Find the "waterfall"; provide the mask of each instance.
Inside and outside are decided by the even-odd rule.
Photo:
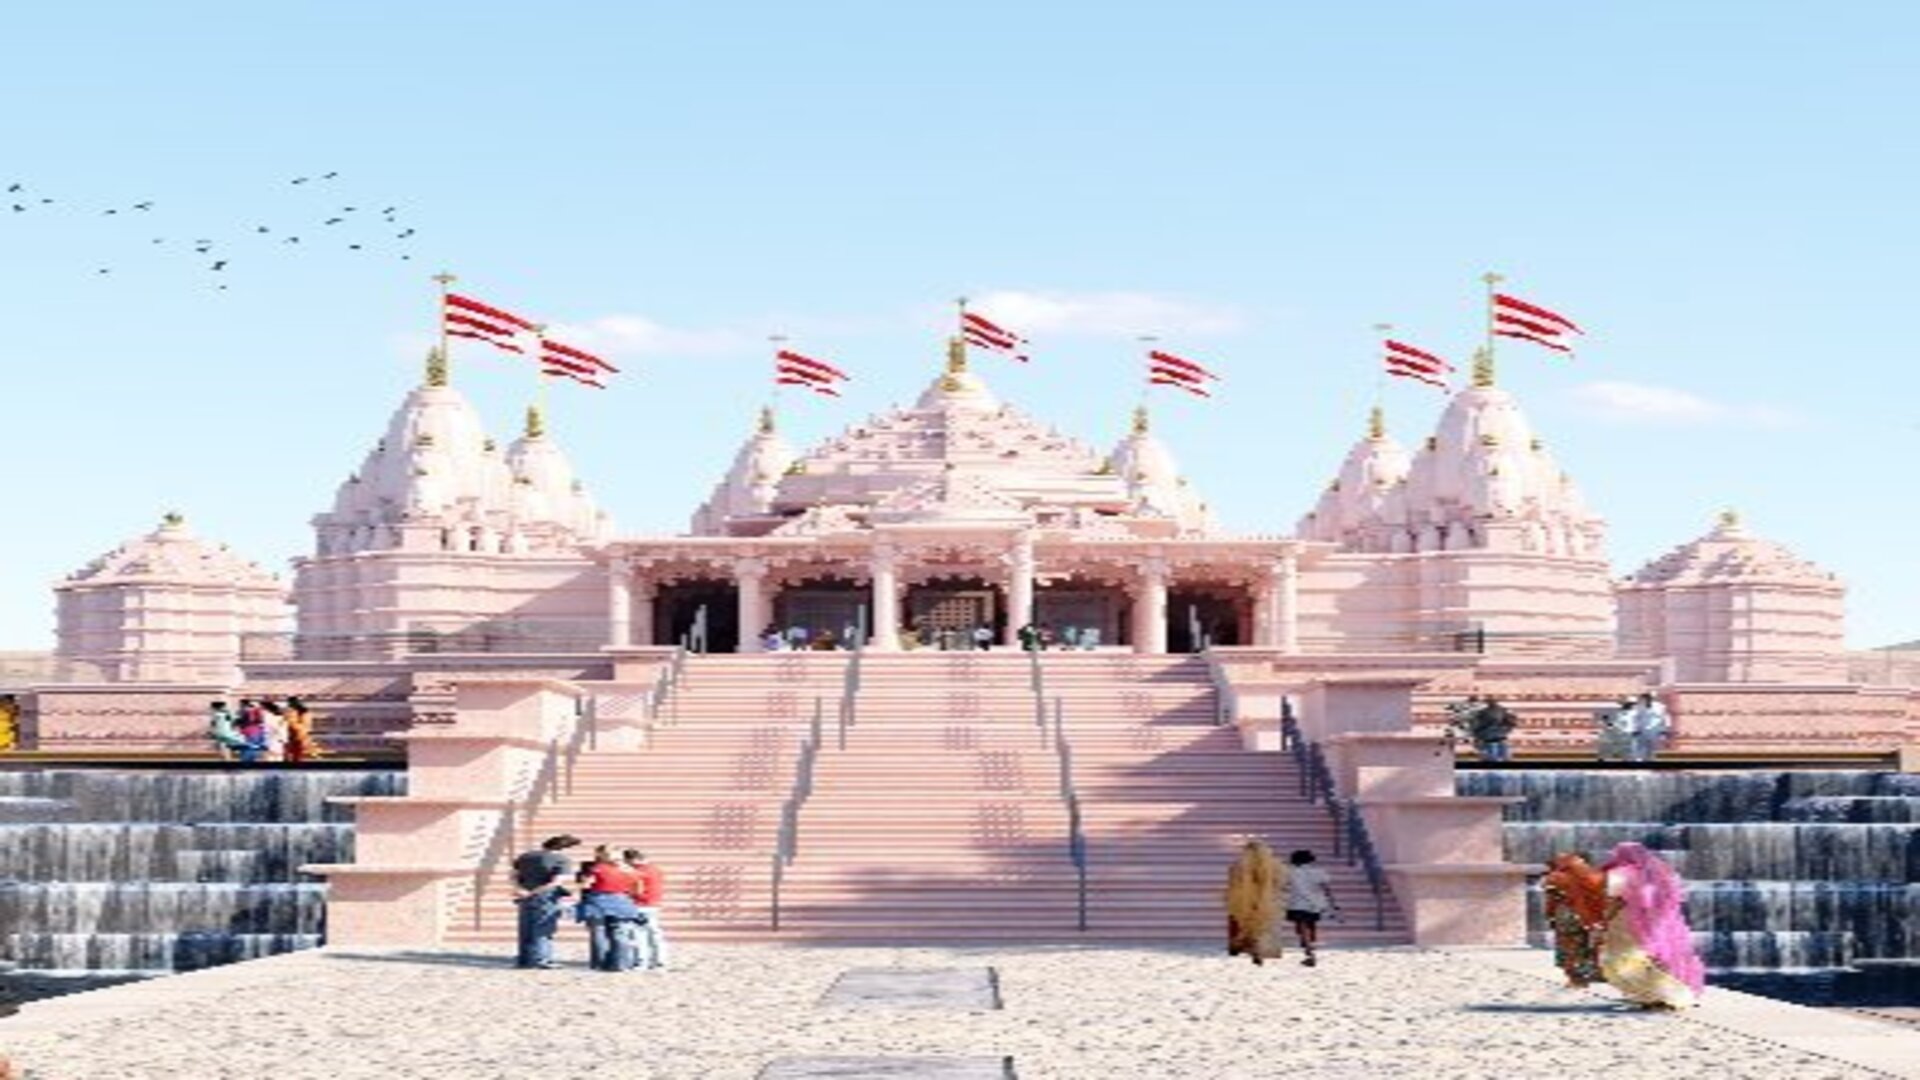
[[[52,770],[0,772],[0,956],[27,971],[160,972],[188,970],[318,945],[324,933],[326,885],[298,872],[302,864],[352,861],[351,813],[326,801],[341,796],[402,794],[406,776],[398,771],[191,771]]]
[[[1582,852],[1597,863],[1620,841],[1638,841],[1668,860],[1687,882],[1686,915],[1714,980],[1804,1000],[1839,1001],[1856,966],[1907,970],[1904,994],[1917,998],[1914,975],[1920,974],[1920,776],[1858,771],[1589,771],[1500,769],[1461,771],[1457,780],[1459,794],[1517,796],[1524,800],[1508,809],[1503,839],[1510,861],[1539,865],[1560,851]],[[1544,944],[1548,938],[1536,887],[1528,899],[1532,940]]]

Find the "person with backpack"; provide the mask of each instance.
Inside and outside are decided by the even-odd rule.
[[[1317,966],[1318,925],[1323,917],[1338,914],[1338,907],[1333,898],[1327,873],[1316,865],[1316,855],[1310,850],[1291,851],[1285,888],[1286,918],[1293,926],[1305,954],[1302,964],[1309,967]]]
[[[552,954],[553,940],[561,920],[562,902],[568,891],[562,881],[569,867],[568,860],[559,853],[580,844],[580,839],[570,835],[558,835],[547,838],[537,850],[522,853],[513,860],[512,869],[518,913],[518,947],[515,966],[522,969],[551,969],[557,967]]]

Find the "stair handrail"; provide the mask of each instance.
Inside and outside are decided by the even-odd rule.
[[[1237,691],[1217,657],[1210,654],[1205,657],[1215,695],[1215,725],[1223,727],[1236,725],[1237,721],[1238,706]]]
[[[1354,799],[1339,797],[1320,745],[1304,738],[1287,702],[1283,697],[1281,722],[1282,746],[1293,753],[1301,778],[1301,795],[1311,803],[1324,800],[1334,831],[1334,856],[1346,855],[1348,864],[1362,867],[1374,899],[1375,930],[1384,930],[1386,885],[1384,871],[1359,807]]]
[[[1039,644],[1036,640],[1028,650],[1030,673],[1030,682],[1034,698],[1035,722],[1042,748],[1047,747],[1048,725],[1044,676],[1040,658]]]
[[[776,849],[772,856],[770,906],[771,929],[778,931],[781,927],[781,892],[786,869],[796,857],[800,809],[810,796],[813,785],[813,769],[822,738],[824,703],[817,695],[807,733],[802,736],[791,792],[782,805],[780,822],[776,838]]]
[[[1064,711],[1062,699],[1057,696],[1053,699],[1054,743],[1059,764],[1061,795],[1068,814],[1068,839],[1069,857],[1076,870],[1077,928],[1084,932],[1088,929],[1087,892],[1087,847],[1079,799],[1072,775],[1072,750],[1064,728]]]
[[[531,822],[533,808],[543,801],[558,801],[562,784],[567,795],[572,793],[575,768],[581,749],[597,745],[597,708],[592,694],[575,699],[575,716],[571,731],[556,735],[548,741],[540,766],[527,790],[518,798],[509,796],[476,863],[472,888],[473,927],[481,927],[486,883],[507,851],[512,850],[519,827]]]

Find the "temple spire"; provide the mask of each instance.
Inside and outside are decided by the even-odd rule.
[[[444,387],[448,385],[448,363],[445,351],[441,346],[435,346],[428,351],[425,367],[425,387]]]
[[[441,387],[448,385],[448,358],[450,354],[450,345],[446,314],[447,296],[451,285],[458,279],[450,272],[442,271],[431,278],[440,286],[440,299],[436,317],[439,340],[435,353],[429,353],[426,386]]]
[[[763,406],[759,414],[758,431],[763,434],[769,434],[775,432],[775,412],[771,406]]]
[[[1479,389],[1492,388],[1495,383],[1495,363],[1492,350],[1489,346],[1477,350],[1474,354],[1472,372],[1472,386]]]
[[[1136,407],[1133,413],[1132,430],[1135,434],[1146,434],[1149,430],[1149,414],[1146,405],[1142,404]]]
[[[1376,441],[1385,437],[1386,433],[1383,407],[1377,404],[1370,409],[1368,432],[1368,438]]]
[[[538,404],[529,406],[526,412],[525,427],[525,436],[529,438],[536,438],[543,437],[545,433],[543,413],[541,408]]]

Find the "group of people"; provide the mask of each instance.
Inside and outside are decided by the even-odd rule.
[[[1595,718],[1599,727],[1597,756],[1602,760],[1651,761],[1670,739],[1672,727],[1669,711],[1649,693],[1643,693],[1637,698],[1623,698],[1616,707],[1599,710]]]
[[[324,753],[314,734],[314,715],[299,696],[290,696],[282,706],[269,697],[240,699],[238,709],[230,708],[226,700],[215,700],[209,704],[208,735],[218,753],[225,759],[251,764],[265,762],[298,763],[317,759]]]
[[[1248,955],[1255,966],[1282,956],[1281,917],[1292,927],[1304,953],[1303,966],[1317,967],[1318,924],[1324,918],[1338,915],[1327,873],[1316,865],[1316,857],[1311,850],[1294,850],[1283,865],[1265,842],[1249,838],[1229,870],[1224,897],[1227,914],[1227,955]]]
[[[558,966],[553,959],[553,941],[562,920],[567,898],[574,895],[574,918],[588,927],[591,968],[602,971],[665,970],[668,960],[668,948],[659,910],[663,897],[663,875],[638,849],[626,848],[616,857],[609,845],[595,846],[592,857],[573,867],[563,852],[582,843],[576,836],[562,835],[547,838],[538,849],[517,855],[512,867],[518,918],[518,948],[515,966],[525,969],[551,969]],[[570,886],[567,880],[569,869],[574,871]]]
[[[1100,646],[1102,634],[1098,627],[1078,627],[1071,625],[1063,625],[1057,633],[1050,624],[1037,624],[1029,623],[1016,630],[1016,637],[1024,651],[1069,650],[1092,650]]]
[[[801,626],[793,626],[785,629],[769,624],[760,632],[759,639],[762,650],[768,652],[793,651],[831,651],[852,649],[859,636],[858,628],[851,625],[845,627],[838,633],[827,627],[811,629]]]
[[[1546,917],[1553,934],[1555,960],[1573,988],[1604,982],[1615,987],[1626,1001],[1649,1009],[1676,1009],[1695,1005],[1704,989],[1705,968],[1693,945],[1683,913],[1685,887],[1672,867],[1640,843],[1623,842],[1598,869],[1577,853],[1555,855],[1542,882]]]

